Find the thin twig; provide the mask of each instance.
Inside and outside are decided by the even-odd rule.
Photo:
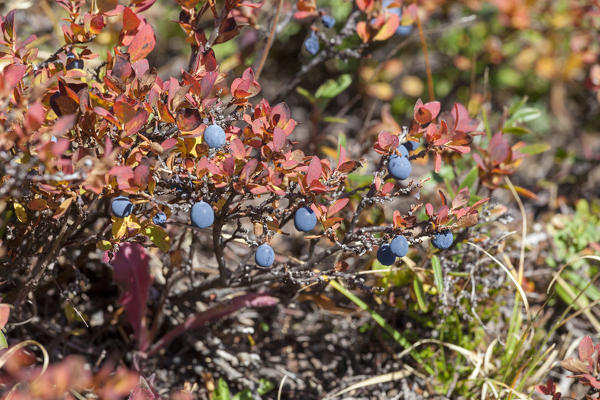
[[[425,37],[420,18],[418,12],[416,14],[416,20],[422,47],[423,51],[427,77],[428,89],[429,101],[433,101],[435,99],[433,87],[433,82],[430,64],[429,59],[428,50]]]
[[[256,70],[255,79],[258,80],[261,74],[268,55],[274,39],[278,21],[280,14],[283,0],[276,0],[278,1],[275,15],[272,24],[271,30],[264,50],[259,64]]]

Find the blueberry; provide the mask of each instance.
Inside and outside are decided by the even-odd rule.
[[[167,219],[167,215],[163,212],[158,212],[153,218],[152,220],[155,225],[163,225],[165,224]]]
[[[220,148],[225,144],[226,140],[226,136],[224,130],[219,125],[213,124],[205,128],[204,135],[204,140],[210,148]]]
[[[324,15],[321,17],[321,21],[326,28],[331,28],[335,25],[336,19],[329,15]]]
[[[399,257],[403,257],[407,254],[408,250],[408,242],[406,238],[402,235],[398,235],[391,241],[390,246],[391,251],[395,256]]]
[[[313,30],[305,41],[304,44],[306,50],[313,56],[317,54],[319,50],[319,41],[317,36],[315,32]]]
[[[453,235],[451,231],[447,229],[435,233],[433,238],[432,243],[436,248],[441,249],[447,249],[452,246],[453,240]]]
[[[402,9],[399,7],[388,8],[389,5],[393,2],[395,2],[392,0],[383,0],[382,3],[382,8],[383,8],[388,12],[396,14],[400,18],[402,18]]]
[[[420,143],[417,141],[408,141],[402,144],[409,152],[414,150],[419,147]]]
[[[394,264],[396,257],[392,251],[390,245],[388,244],[385,244],[381,245],[377,252],[377,258],[379,262],[383,265],[388,266]]]
[[[389,160],[388,165],[388,170],[391,175],[396,179],[401,180],[408,178],[412,170],[410,162],[408,158],[395,155],[392,155]]]
[[[68,70],[77,69],[83,69],[84,67],[84,61],[79,59],[75,59],[73,60],[68,62],[66,66],[67,71]]]
[[[413,28],[413,26],[411,25],[400,25],[396,30],[396,34],[400,36],[407,36],[412,32]]]
[[[307,207],[302,207],[297,210],[294,216],[294,224],[297,230],[304,232],[308,232],[312,230],[315,226],[317,222],[317,218],[314,212],[311,208]]]
[[[397,148],[398,151],[402,157],[404,157],[408,158],[409,156],[409,151],[405,145],[404,144],[400,144]]]
[[[256,264],[262,267],[269,267],[273,264],[275,256],[274,252],[271,246],[267,244],[261,244],[257,249],[255,255],[255,260]]]
[[[206,228],[212,225],[214,221],[214,212],[211,206],[207,202],[201,201],[196,203],[192,206],[191,213],[191,221],[193,226],[200,228]]]
[[[123,196],[118,196],[111,201],[111,210],[113,215],[118,218],[124,218],[128,216],[132,213],[133,208],[133,204],[127,197]]]

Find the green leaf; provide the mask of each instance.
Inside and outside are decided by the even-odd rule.
[[[4,349],[8,348],[8,344],[5,336],[3,332],[1,330],[0,332],[0,349]]]
[[[431,262],[432,262],[432,267],[434,275],[434,280],[439,294],[443,293],[444,288],[443,277],[441,266],[441,264],[437,256],[433,255]]]
[[[145,228],[145,234],[159,249],[165,253],[169,251],[170,247],[170,238],[164,229],[160,227],[154,225],[150,225]]]
[[[529,129],[522,127],[515,126],[509,125],[502,128],[503,133],[511,134],[517,136],[526,135],[532,133]]]
[[[461,183],[459,187],[459,190],[465,187],[468,187],[469,189],[474,190],[475,186],[475,182],[477,181],[478,175],[478,170],[477,166],[474,166],[465,177]]]
[[[520,109],[527,101],[528,97],[526,96],[523,97],[523,98],[516,102],[512,104],[508,110],[508,115],[512,115]]]
[[[257,390],[258,394],[262,396],[263,395],[274,389],[275,387],[274,383],[269,380],[260,377],[259,382],[259,386]]]
[[[240,392],[233,396],[232,400],[253,400],[253,397],[249,389],[244,389],[244,390]]]
[[[523,147],[518,150],[521,153],[531,155],[539,154],[547,151],[551,149],[551,145],[547,143],[535,143]]]
[[[324,117],[323,118],[323,122],[334,123],[340,123],[344,124],[348,122],[348,120],[344,118],[341,118],[333,116],[326,116]]]
[[[417,303],[419,307],[422,312],[426,312],[427,310],[427,304],[423,288],[422,283],[416,276],[413,281],[413,286],[417,300]]]
[[[213,395],[213,399],[216,400],[230,400],[231,398],[230,392],[227,383],[223,378],[219,378],[217,387]]]
[[[298,93],[307,99],[309,102],[314,103],[316,100],[314,96],[307,90],[301,87],[297,87],[296,89],[297,93]]]
[[[517,122],[529,122],[534,120],[540,117],[541,113],[538,109],[531,107],[526,107],[520,109],[511,116],[507,122],[507,124],[511,124]]]
[[[315,97],[320,99],[325,98],[333,98],[342,93],[345,89],[349,87],[352,82],[351,74],[344,74],[335,79],[329,79],[318,88],[315,94]]]
[[[366,175],[358,173],[352,173],[348,174],[348,179],[354,184],[359,185],[363,185],[368,184],[373,182],[373,176],[371,175]]]

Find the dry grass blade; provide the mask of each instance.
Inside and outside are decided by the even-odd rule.
[[[15,345],[8,349],[5,353],[0,356],[0,368],[2,368],[9,359],[18,351],[24,348],[29,345],[36,346],[40,349],[43,355],[43,364],[41,372],[38,378],[45,373],[49,364],[49,355],[47,351],[44,346],[40,343],[34,340],[25,340]]]
[[[277,400],[280,400],[281,398],[283,387],[286,380],[288,376],[284,374],[284,375],[280,383],[278,391]]]
[[[411,371],[405,371],[403,370],[372,377],[352,385],[329,396],[325,397],[325,399],[332,399],[341,395],[348,392],[368,386],[389,382],[404,378],[411,375]]]
[[[585,296],[581,296],[575,293],[570,287],[567,282],[562,279],[561,277],[557,276],[557,281],[564,291],[574,300],[578,307],[582,310],[584,314],[596,331],[597,334],[600,334],[600,323],[597,319],[591,312],[588,307],[587,299]],[[584,290],[580,292],[580,294],[584,292]]]
[[[466,243],[476,248],[481,251],[485,254],[501,267],[506,273],[517,289],[524,303],[525,308],[527,317],[530,323],[532,319],[528,301],[525,293],[521,286],[513,275],[508,269],[505,265],[504,265],[496,258],[488,252],[478,245],[471,242]]]
[[[521,245],[519,261],[518,277],[518,281],[522,283],[524,271],[525,245],[525,241],[527,233],[527,218],[523,204],[514,187],[509,178],[505,176],[505,179],[510,190],[518,204],[521,213],[522,221],[522,230]]]
[[[581,260],[586,259],[590,259],[595,260],[600,262],[600,257],[598,256],[582,256],[571,260],[564,264],[559,270],[553,278],[549,285],[548,286],[546,293],[549,294],[553,286],[562,273],[566,267],[575,262]]]
[[[476,365],[481,361],[481,357],[474,352],[453,344],[445,342],[435,339],[423,339],[415,343],[405,350],[398,354],[397,358],[400,359],[409,354],[413,350],[419,346],[425,344],[431,343],[440,345],[448,348],[462,355],[470,362],[474,365]]]

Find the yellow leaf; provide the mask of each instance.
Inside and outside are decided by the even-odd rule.
[[[124,237],[127,231],[127,225],[125,220],[126,219],[113,217],[112,230],[112,234],[114,239],[120,239]]]
[[[145,228],[145,233],[150,239],[159,249],[165,253],[169,251],[170,247],[170,238],[164,229],[155,225],[151,225]]]
[[[113,247],[111,242],[107,240],[100,240],[102,241],[98,241],[96,246],[98,249],[106,251],[112,249],[112,247]]]
[[[18,219],[21,223],[26,223],[27,221],[27,214],[25,208],[20,204],[16,202],[13,204],[16,215]]]
[[[333,159],[337,159],[337,150],[333,148],[325,146],[322,146],[321,149],[322,152],[329,157]]]

